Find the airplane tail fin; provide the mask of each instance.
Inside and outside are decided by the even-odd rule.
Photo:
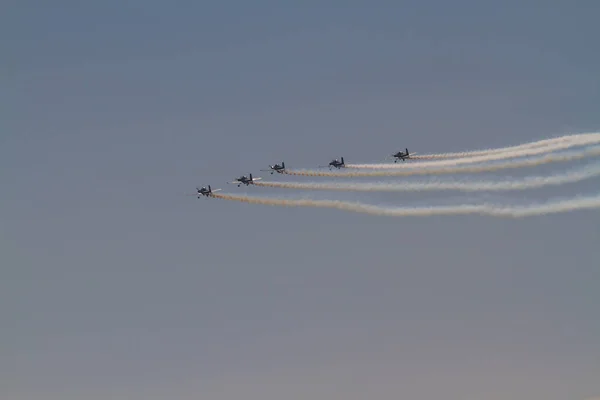
[[[407,148],[405,149],[406,151],[406,155],[409,156],[409,152]]]
[[[285,164],[282,160],[282,168],[285,169]]]
[[[251,182],[253,180],[252,173],[249,174],[250,180]]]
[[[208,185],[209,193],[211,193],[212,192],[211,185]]]
[[[341,162],[344,166],[345,165],[344,158],[345,157],[341,157]]]

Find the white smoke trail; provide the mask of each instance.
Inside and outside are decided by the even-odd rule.
[[[473,181],[467,182],[453,181],[447,182],[439,181],[435,182],[391,183],[387,182],[371,183],[343,183],[333,182],[329,183],[311,182],[302,183],[290,182],[279,182],[259,181],[254,184],[258,186],[291,189],[372,192],[376,191],[385,192],[412,192],[446,190],[455,190],[468,192],[481,191],[504,191],[534,189],[546,186],[555,186],[583,181],[600,175],[600,164],[595,164],[576,170],[558,175],[528,177],[521,180],[491,181]]]
[[[514,158],[537,155],[563,150],[578,146],[586,146],[600,143],[600,134],[593,136],[582,137],[565,142],[552,144],[540,147],[522,149],[514,151],[459,158],[454,159],[404,164],[391,163],[383,164],[347,164],[347,167],[352,168],[375,169],[409,169],[433,166],[434,167],[448,165],[472,164]]]
[[[507,218],[519,218],[569,212],[579,210],[587,210],[600,208],[600,194],[593,196],[585,197],[581,196],[568,199],[525,206],[503,206],[491,204],[467,204],[452,206],[440,206],[405,208],[399,208],[385,207],[360,203],[354,203],[341,201],[300,199],[296,200],[258,197],[239,195],[217,194],[213,197],[222,199],[254,204],[277,206],[300,207],[329,208],[380,216],[401,217],[412,217],[464,215],[477,215]]]
[[[290,175],[320,177],[361,177],[394,176],[436,175],[443,174],[472,173],[488,172],[526,167],[532,167],[557,162],[567,162],[600,155],[600,146],[593,147],[568,153],[552,154],[526,159],[507,161],[502,163],[483,165],[441,166],[437,168],[409,169],[396,169],[346,172],[303,170],[287,170],[286,173]]]
[[[532,148],[540,147],[577,140],[584,138],[589,138],[598,137],[600,133],[589,133],[583,134],[566,135],[555,138],[541,140],[508,147],[486,149],[461,152],[441,153],[433,154],[429,154],[410,156],[414,159],[440,159],[451,158],[468,157],[516,151]]]

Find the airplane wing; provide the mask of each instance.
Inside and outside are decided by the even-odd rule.
[[[212,192],[214,193],[215,192],[222,191],[222,189],[213,189]]]
[[[253,178],[253,181],[261,180],[263,178],[259,177],[257,178]]]

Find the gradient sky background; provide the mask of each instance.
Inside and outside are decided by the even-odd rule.
[[[0,398],[5,399],[157,399],[250,400],[319,399],[577,400],[600,395],[600,220],[598,210],[517,220],[481,217],[381,218],[330,210],[276,208],[183,196],[199,184],[241,193],[301,196],[305,193],[232,187],[224,182],[282,160],[289,166],[312,167],[343,155],[348,162],[374,161],[405,147],[423,153],[467,150],[516,144],[566,133],[600,131],[600,54],[598,50],[600,2],[592,1],[302,1],[195,1],[115,0],[97,1],[4,1],[0,18],[2,60],[0,162]],[[415,204],[472,199],[460,193],[394,194],[320,193],[313,196]],[[595,191],[597,180],[565,187],[492,196],[526,201]]]

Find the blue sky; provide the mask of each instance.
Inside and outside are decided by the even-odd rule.
[[[511,145],[566,133],[600,131],[600,90],[597,17],[600,5],[593,1],[419,2],[382,1],[214,2],[103,1],[95,4],[60,1],[8,1],[0,17],[0,42],[4,63],[1,93],[0,176],[3,190],[0,199],[0,394],[6,399],[166,399],[365,399],[514,399],[543,400],[583,399],[600,394],[600,297],[598,293],[600,221],[596,210],[512,221],[472,216],[390,219],[327,210],[275,208],[185,197],[195,186],[208,184],[238,193],[300,196],[304,193],[225,186],[227,180],[283,160],[291,167],[315,166],[343,155],[347,162],[373,162],[403,147],[423,153],[466,150]],[[313,195],[413,204],[473,197],[454,193],[411,195],[319,193]],[[594,191],[598,180],[552,189],[506,195],[519,201]]]

